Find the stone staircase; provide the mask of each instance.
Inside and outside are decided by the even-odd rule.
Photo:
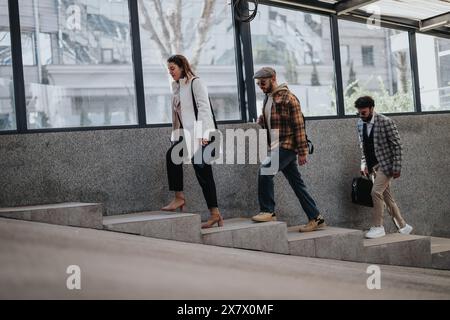
[[[71,202],[69,203],[64,203],[28,206],[8,208],[0,208],[0,217],[32,221],[52,224],[99,229],[103,229],[103,205],[98,203],[89,203]]]
[[[289,254],[289,249],[286,237],[287,231],[286,223],[274,221],[263,223],[253,223],[250,219],[238,218],[225,220],[224,227],[205,229],[201,230],[203,244],[246,249],[285,254]]]
[[[446,238],[430,237],[431,241],[432,266],[432,267],[436,269],[441,269],[450,270],[450,239]]]
[[[364,239],[363,231],[329,226],[311,233],[300,233],[297,226],[288,228],[285,222],[276,221],[261,223],[254,223],[250,219],[242,218],[227,219],[224,226],[219,228],[201,229],[200,215],[189,213],[176,213],[157,211],[108,216],[102,217],[103,209],[102,204],[90,203],[68,203],[0,209],[1,217],[72,226],[101,229],[150,237],[202,244],[253,250],[282,254],[379,264],[431,268],[450,270],[450,239],[414,235],[390,234],[380,239]]]
[[[432,259],[431,244],[431,238],[429,237],[413,235],[405,235],[398,233],[388,234],[384,237],[376,239],[364,239],[364,252],[365,262],[377,264],[381,264],[407,266],[430,268]]]
[[[162,211],[145,212],[130,214],[107,216],[103,218],[103,223],[104,229],[112,231],[128,233],[149,237],[173,240],[196,243],[201,243],[201,220],[199,215],[193,214],[184,214],[170,213]]]
[[[299,232],[299,226],[294,227],[289,227],[287,237],[289,249],[291,255],[300,256],[333,259],[351,261],[363,261],[362,257],[364,252],[363,241],[363,232],[358,230],[333,227],[325,227],[314,232],[302,233]]]

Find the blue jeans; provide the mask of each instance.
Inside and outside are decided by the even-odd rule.
[[[274,197],[274,185],[273,178],[277,172],[282,171],[296,195],[301,205],[309,220],[314,219],[320,214],[315,202],[308,192],[299,172],[297,164],[297,154],[293,151],[282,148],[279,148],[279,167],[272,172],[273,174],[263,175],[260,171],[264,168],[265,170],[271,166],[272,161],[276,161],[275,153],[273,151],[260,167],[258,175],[258,193],[260,208],[261,212],[269,212],[274,213],[275,204]]]

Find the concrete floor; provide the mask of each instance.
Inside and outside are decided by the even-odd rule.
[[[366,286],[368,264],[281,255],[147,238],[131,235],[5,219],[0,219],[0,299],[297,299],[450,299],[450,271],[390,266],[381,266],[381,290],[369,290]],[[66,286],[67,275],[66,270],[69,265],[78,265],[81,269],[81,290],[68,290]]]

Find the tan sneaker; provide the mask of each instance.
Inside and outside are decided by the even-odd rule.
[[[256,222],[261,222],[276,221],[276,217],[274,213],[266,212],[260,212],[260,213],[252,217],[252,220]]]
[[[299,232],[309,232],[314,231],[321,228],[326,226],[325,222],[321,214],[318,217],[309,221],[308,224],[300,226]]]

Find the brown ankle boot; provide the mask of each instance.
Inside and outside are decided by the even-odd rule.
[[[163,211],[175,211],[179,208],[182,213],[184,211],[185,203],[185,199],[176,197],[171,203],[160,209]]]
[[[214,227],[213,226],[217,223],[218,228],[223,226],[223,217],[219,214],[221,213],[213,213],[208,220],[208,221],[201,226],[202,229]]]

